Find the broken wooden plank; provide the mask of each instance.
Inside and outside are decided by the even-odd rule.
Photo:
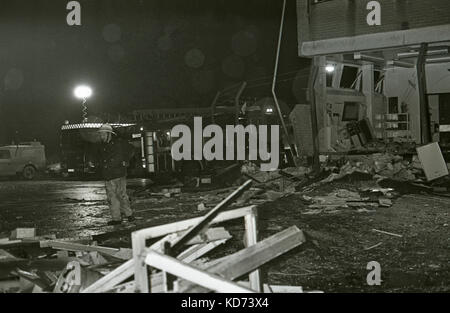
[[[40,244],[41,248],[46,247],[55,249],[71,251],[94,252],[94,251],[100,253],[112,256],[119,259],[126,260],[130,259],[132,256],[132,249],[119,248],[121,249],[116,248],[104,247],[100,246],[86,245],[75,243],[70,242],[52,241],[45,241]]]
[[[124,260],[128,260],[132,258],[133,254],[132,249],[128,248],[120,248],[118,252],[111,254],[106,254],[108,255],[118,259]],[[101,251],[100,253],[102,253]]]
[[[251,187],[252,181],[248,180],[242,185],[237,189],[218,204],[210,211],[188,231],[172,245],[168,247],[170,247],[169,255],[174,255],[178,254],[184,245],[197,235],[202,233],[212,222],[217,215],[232,203],[246,190]]]
[[[19,279],[10,279],[6,280],[0,280],[0,293],[15,293],[19,292],[21,287],[21,283]]]
[[[45,235],[32,237],[26,238],[24,238],[20,239],[24,242],[30,241],[34,242],[38,242],[48,240],[55,240],[57,239],[55,234],[50,234],[52,235]]]
[[[389,235],[398,237],[402,238],[404,236],[397,234],[393,233],[380,230],[374,229],[371,230],[373,231]]]
[[[225,239],[231,238],[231,235],[222,227],[216,228],[209,229],[203,234],[198,235],[193,238],[185,244],[194,244],[197,242],[201,243],[219,239]],[[171,234],[166,236],[151,246],[150,249],[166,252],[166,246],[177,242],[180,238],[184,236],[187,231]],[[164,277],[168,277],[164,274],[163,275]]]
[[[383,243],[381,242],[378,243],[369,247],[363,249],[367,251],[375,248],[381,245]]]
[[[304,234],[295,225],[287,229],[261,241],[254,245],[248,247],[224,258],[220,263],[215,263],[206,266],[205,270],[211,273],[219,275],[229,280],[233,280],[256,269],[265,263],[302,244],[306,241]],[[200,287],[183,280],[180,284],[180,292],[206,292],[205,288]]]
[[[127,279],[133,275],[134,264],[134,260],[131,259],[124,263],[107,275],[101,278],[95,282],[91,285],[85,288],[82,292],[83,293],[104,292],[112,288],[116,285],[122,282]]]
[[[36,229],[34,228],[17,228],[11,232],[11,236],[10,239],[13,240],[27,238],[32,238],[36,236]]]
[[[163,277],[162,272],[157,272],[159,273],[152,274],[151,277],[151,293],[163,293],[165,292],[163,284]],[[135,293],[135,285],[134,281],[130,281],[116,286],[106,291],[103,291],[103,293]]]
[[[179,254],[187,243],[195,237],[204,233],[217,215],[235,201],[239,197],[248,189],[249,189],[253,181],[248,180],[237,189],[234,191],[218,204],[210,211],[195,225],[191,228],[179,238],[176,239],[174,243],[168,241],[164,243],[164,254],[171,256],[175,256]],[[167,288],[172,288],[172,284],[174,280],[174,277],[163,275],[167,281]]]
[[[186,246],[187,245],[201,244],[219,240],[232,238],[231,237],[230,232],[226,231],[224,227],[219,227],[217,228],[212,228],[208,229],[205,233],[196,236],[187,242]],[[183,231],[180,235],[181,236],[185,235]]]
[[[39,243],[41,248],[42,248],[46,247],[63,250],[74,251],[82,251],[89,252],[94,251],[102,253],[111,254],[117,253],[120,249],[115,248],[96,246],[85,245],[76,243],[57,241],[47,241]]]
[[[20,293],[31,293],[35,285],[33,282],[29,280],[24,278],[25,277],[19,277],[20,287]]]
[[[245,246],[247,247],[256,244],[258,240],[257,214],[257,210],[255,209],[252,214],[245,216]],[[259,268],[249,274],[250,286],[255,291],[261,292],[263,287],[260,278],[261,274]]]
[[[218,240],[204,244],[201,244],[195,245],[181,253],[181,254],[177,256],[177,259],[179,259],[186,263],[189,263],[201,257],[218,246],[226,242],[229,239],[221,239],[223,240]]]
[[[241,286],[231,281],[214,274],[199,269],[191,265],[182,262],[174,258],[155,251],[149,251],[145,260],[148,265],[159,269],[182,278],[206,288],[219,292],[226,293],[252,293],[253,291],[247,288]]]
[[[43,291],[51,291],[52,289],[52,284],[53,282],[42,272],[35,273],[33,272],[29,272],[18,269],[17,269],[16,273],[20,278],[25,280],[35,286],[39,286],[42,290]]]
[[[78,258],[90,264],[97,265],[101,265],[109,263],[107,259],[105,259],[101,253],[94,251],[90,252],[81,252],[84,254]],[[60,252],[68,252],[66,251],[57,251]]]
[[[5,260],[0,263],[0,279],[4,277],[8,277],[12,271],[14,271],[18,268],[22,270],[25,270],[30,272],[34,270],[47,271],[61,271],[67,264],[69,260],[65,259],[37,259],[33,260],[23,259],[13,259],[11,260]]]
[[[16,257],[6,251],[2,249],[0,249],[0,262],[4,260],[16,259]]]
[[[92,271],[87,268],[82,267],[78,261],[73,261],[68,263],[66,267],[62,272],[57,281],[55,287],[53,291],[55,293],[78,293],[101,278],[102,277],[100,273]]]
[[[32,289],[31,293],[51,293],[48,291],[46,291],[41,287],[37,285],[34,285],[33,289]]]
[[[103,292],[108,293],[113,292],[135,292],[135,289],[130,290],[130,288],[134,288],[134,281],[125,283],[117,286],[113,280],[110,285],[104,285],[97,290],[89,290],[83,292]],[[157,273],[152,273],[150,278],[151,280],[151,293],[160,293],[165,292],[163,275],[162,271]],[[210,242],[212,243],[197,245],[205,247],[195,252],[195,259],[199,258],[207,252],[211,250],[217,246],[219,242],[226,241],[227,239],[223,240],[220,240],[216,242]],[[185,263],[191,263],[195,261],[193,255],[184,256],[182,253],[177,259],[181,260]],[[114,271],[118,271],[117,269],[107,275],[107,278],[102,278],[103,282],[104,282],[110,279],[115,279],[115,275]],[[125,275],[121,278],[117,279],[123,281],[132,276],[134,273],[130,271],[129,276]],[[196,266],[200,268],[205,268],[205,264],[201,262],[197,263]],[[121,289],[122,286],[125,289]],[[109,288],[105,287],[112,286]],[[197,247],[194,246],[190,248]],[[106,288],[108,290],[103,290]],[[132,263],[130,266],[132,267]]]
[[[263,284],[263,292],[266,293],[303,293],[303,287],[301,286],[278,285],[275,285]],[[247,287],[251,286],[249,281],[241,281],[237,283],[239,284]]]
[[[207,230],[204,234],[196,236],[189,241],[186,245],[193,245],[206,243],[224,239],[228,239],[231,238],[230,232],[226,231],[224,227],[218,227],[216,228],[211,228]],[[150,248],[160,250],[162,246],[166,242],[170,242],[171,244],[175,242],[184,235],[186,231],[175,233],[166,236],[157,242],[153,244]]]
[[[265,293],[303,293],[303,287],[301,286],[297,286],[277,285],[269,285],[265,284],[264,287],[265,287],[264,290]]]
[[[22,242],[22,240],[12,240],[8,238],[1,238],[0,241],[0,247],[4,246],[8,246],[16,244],[21,244]]]
[[[201,221],[203,217],[197,217],[168,224],[161,225],[139,230],[132,233],[132,236],[145,238],[148,239],[161,237],[170,234],[183,231],[196,224]],[[251,214],[253,209],[257,206],[253,205],[231,210],[222,212],[213,220],[213,224],[215,224],[234,219],[246,216],[247,214]]]
[[[109,273],[82,291],[84,293],[113,292],[116,287],[115,286],[134,275],[134,260],[131,259]],[[200,257],[229,239],[222,239],[205,244],[201,244],[193,246],[193,249],[187,253],[183,253],[177,258],[188,264],[189,263]],[[152,275],[152,292],[162,292],[162,276],[160,272],[159,275]],[[156,246],[158,252],[160,247],[161,246]],[[134,288],[134,281],[133,286]]]
[[[140,230],[132,233],[133,258],[135,259],[135,282],[136,292],[142,292],[146,293],[149,292],[147,276],[148,278],[147,267],[140,266],[140,263],[145,256],[146,250],[145,241],[148,239],[160,237],[168,234],[185,230],[201,221],[203,217],[194,218],[173,223]],[[220,213],[212,222],[212,224],[226,221],[246,216],[247,214],[251,214],[255,206],[251,206],[245,207]]]
[[[132,281],[130,282],[124,283],[116,286],[113,288],[106,291],[104,292],[107,293],[134,293],[134,281]]]
[[[65,250],[58,250],[56,253],[57,258],[68,258],[69,256],[69,251]]]
[[[77,237],[67,237],[55,239],[57,241],[68,242],[84,244],[88,244],[88,243],[93,241],[93,237],[91,236],[79,236]],[[43,241],[49,241],[48,239],[46,240],[40,240]],[[53,241],[53,239],[50,239],[50,241]]]

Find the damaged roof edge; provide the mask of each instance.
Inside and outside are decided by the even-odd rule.
[[[344,37],[332,39],[313,41],[308,41],[299,43],[299,57],[307,57],[331,54],[355,52],[393,48],[402,46],[417,45],[423,43],[436,43],[450,41],[450,24],[437,26],[427,27],[418,29],[388,32],[364,35],[352,37]]]

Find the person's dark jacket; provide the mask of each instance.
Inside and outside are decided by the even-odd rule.
[[[100,164],[102,171],[102,175],[104,180],[110,180],[122,177],[126,177],[127,173],[127,168],[132,157],[134,153],[134,147],[127,141],[118,137],[113,136],[109,143],[102,143],[100,149]]]

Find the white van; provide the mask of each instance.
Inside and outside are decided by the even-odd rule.
[[[0,147],[0,176],[7,176],[22,175],[25,179],[30,180],[34,179],[38,171],[45,170],[46,163],[45,148],[40,142],[28,142],[15,145],[4,146]]]

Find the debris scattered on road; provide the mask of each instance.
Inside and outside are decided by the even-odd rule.
[[[398,237],[402,238],[404,236],[397,234],[393,233],[380,230],[375,229],[371,229],[374,231],[380,233],[389,235]]]
[[[0,290],[8,292],[59,293],[102,292],[130,292],[141,291],[137,283],[148,279],[136,271],[136,257],[140,258],[154,269],[150,274],[151,292],[164,292],[169,290],[174,282],[175,291],[184,292],[190,291],[203,292],[214,290],[218,291],[247,290],[273,292],[289,291],[294,292],[303,292],[302,287],[290,286],[268,286],[262,289],[258,267],[305,242],[305,238],[302,231],[293,226],[257,242],[256,206],[250,206],[227,211],[222,211],[250,188],[251,181],[247,181],[202,217],[140,230],[134,232],[133,240],[140,238],[141,242],[133,241],[133,249],[100,246],[90,238],[70,238],[60,239],[44,237],[36,237],[36,229],[16,229],[13,237],[33,243],[39,244],[40,256],[34,261],[18,258],[6,251],[0,249],[0,260],[2,264],[2,270],[0,274]],[[245,217],[245,249],[216,259],[205,258],[205,254],[223,244],[231,238],[231,234],[222,227],[210,229],[211,223],[233,219]],[[221,276],[221,278],[209,280],[195,279],[207,273]],[[232,282],[250,272],[250,283]],[[146,246],[146,241],[153,238],[161,238],[149,247]],[[245,196],[247,200],[260,190],[254,189]],[[178,274],[179,279],[175,281],[166,273]],[[199,203],[197,209],[206,210],[205,203]],[[159,258],[163,263],[158,263]],[[178,267],[183,270],[177,271]]]
[[[363,250],[366,250],[367,251],[375,248],[383,244],[381,243],[383,242],[380,242],[372,246],[368,247]]]

